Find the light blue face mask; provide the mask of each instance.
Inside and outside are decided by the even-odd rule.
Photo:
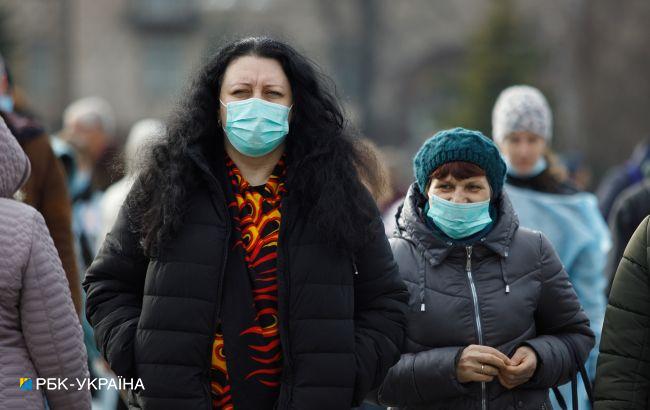
[[[284,141],[289,130],[288,118],[291,107],[269,102],[256,98],[252,98],[241,101],[230,102],[226,104],[220,101],[226,108],[226,122],[224,130],[229,141],[240,153],[252,157],[261,157],[273,151]]]
[[[544,156],[540,156],[534,166],[529,172],[525,173],[518,172],[511,164],[507,157],[503,156],[503,159],[506,164],[507,168],[507,173],[513,176],[521,178],[531,178],[539,175],[549,166]]]
[[[13,98],[9,95],[0,95],[0,111],[9,112],[13,112],[14,104]]]
[[[482,230],[493,221],[489,212],[490,200],[473,203],[456,203],[448,201],[431,194],[429,201],[429,208],[426,215],[432,220],[435,225],[451,238],[456,239],[461,239],[466,238]]]

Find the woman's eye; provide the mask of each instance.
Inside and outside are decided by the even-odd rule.
[[[236,96],[238,95],[242,95],[246,93],[247,91],[243,89],[238,89],[240,90],[236,90],[231,93]]]
[[[268,90],[267,95],[270,95],[276,97],[282,97],[283,95],[283,94],[277,91],[269,91]]]

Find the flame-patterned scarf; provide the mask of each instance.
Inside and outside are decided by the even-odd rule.
[[[236,165],[230,158],[226,157],[226,170],[231,192],[227,192],[229,208],[233,224],[233,238],[225,273],[221,315],[221,321],[213,341],[211,383],[214,408],[230,410],[271,409],[278,399],[282,366],[282,353],[279,330],[277,263],[278,239],[281,219],[280,204],[285,191],[286,168],[284,155],[264,186],[252,186],[244,179]]]

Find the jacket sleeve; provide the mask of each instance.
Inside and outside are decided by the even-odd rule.
[[[468,393],[469,389],[457,381],[456,374],[456,367],[457,361],[464,347],[457,346],[436,348],[416,353],[407,353],[402,355],[398,363],[389,370],[388,374],[378,392],[378,402],[383,405],[401,407],[424,405],[456,397]]]
[[[595,342],[594,334],[589,325],[589,321],[579,302],[575,292],[563,267],[551,243],[543,234],[539,233],[541,248],[541,264],[542,286],[535,317],[537,332],[538,336],[525,343],[534,349],[538,357],[538,364],[533,378],[522,387],[538,389],[544,389],[563,384],[569,380],[573,372],[577,367],[574,356],[562,338],[570,338],[577,349],[578,356],[584,363]]]
[[[26,344],[28,351],[39,377],[46,378],[67,378],[71,380],[88,378],[87,359],[81,326],[73,305],[68,285],[55,248],[42,216],[34,210],[32,241],[29,260],[23,276],[23,288],[21,293],[20,306],[21,323]],[[90,392],[86,390],[69,389],[71,390],[46,390],[46,396],[51,409],[90,409]]]
[[[117,375],[126,378],[135,378],[134,357],[134,340],[137,326],[142,308],[144,282],[148,259],[144,256],[136,234],[132,231],[126,209],[123,207],[113,228],[106,238],[97,256],[86,273],[84,281],[84,288],[87,292],[86,313],[89,322],[94,329],[95,339],[100,352]]]
[[[605,318],[594,392],[595,398],[595,410],[615,409],[637,409],[646,408],[650,399],[650,278],[648,267],[648,238],[650,218],[646,217],[634,234],[625,251],[623,259],[615,276]]]
[[[371,227],[373,239],[360,251],[355,256],[355,263],[357,271],[355,275],[355,330],[356,378],[354,398],[354,406],[359,405],[369,391],[377,387],[381,383],[389,369],[396,363],[400,356],[405,332],[406,313],[408,298],[408,292],[398,273],[398,268],[387,240],[381,220],[378,214]]]
[[[599,345],[606,306],[606,291],[607,281],[604,275],[604,268],[606,261],[606,252],[601,249],[599,245],[600,241],[594,237],[594,241],[584,248],[578,256],[570,270],[571,279],[575,292],[590,323],[590,327],[595,336],[595,346],[591,349],[585,366],[589,377],[593,379],[595,376]]]
[[[24,149],[32,161],[33,172],[25,188],[27,192],[27,201],[41,212],[49,230],[62,263],[68,282],[75,308],[78,313],[82,311],[81,283],[74,251],[71,216],[71,203],[69,198],[63,169],[61,164],[53,153],[47,135],[43,135],[25,144]]]

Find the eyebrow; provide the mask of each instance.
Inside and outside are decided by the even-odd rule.
[[[245,80],[241,81],[238,81],[228,84],[228,86],[232,86],[231,87],[239,85],[252,86],[252,82],[249,80]]]

